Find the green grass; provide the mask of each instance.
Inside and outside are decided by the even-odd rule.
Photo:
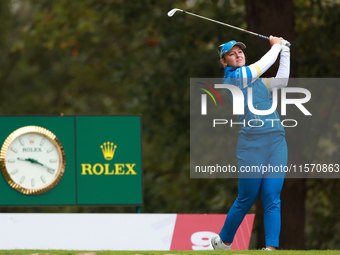
[[[45,254],[68,255],[75,255],[80,253],[93,252],[99,255],[161,255],[209,255],[220,255],[218,254],[231,255],[235,254],[242,255],[263,255],[263,254],[282,255],[340,255],[340,251],[336,250],[309,250],[305,251],[289,250],[265,251],[259,250],[231,251],[78,251],[56,250],[0,250],[0,254],[6,254],[10,255],[17,254]]]

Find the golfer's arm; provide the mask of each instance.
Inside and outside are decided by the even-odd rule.
[[[288,81],[290,72],[290,53],[288,52],[281,52],[280,59],[280,63],[279,68],[277,74],[275,78],[262,79],[262,82],[271,90],[275,87],[279,89],[280,88],[285,87],[288,85]]]
[[[280,63],[279,68],[277,74],[275,78],[289,78],[290,70],[290,52],[284,52],[282,51],[280,55]]]
[[[280,53],[281,49],[281,45],[279,44],[274,44],[271,48],[260,60],[253,64],[249,66],[252,76],[252,82],[256,80],[258,78],[272,66],[276,60],[279,53]]]

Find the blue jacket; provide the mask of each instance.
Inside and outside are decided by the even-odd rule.
[[[248,105],[248,87],[252,87],[253,93],[253,105],[255,109],[260,110],[267,110],[271,108],[272,104],[272,93],[263,83],[261,78],[256,79],[252,84],[251,82],[252,78],[240,78],[243,77],[251,77],[250,69],[246,66],[244,66],[248,75],[241,74],[242,68],[229,67],[225,67],[225,72],[223,82],[225,84],[231,84],[236,86],[241,89],[244,95],[244,115],[237,115],[238,121],[241,122],[245,121],[245,127],[241,124],[241,133],[246,134],[262,134],[272,132],[280,132],[285,133],[284,127],[282,126],[278,112],[275,110],[272,114],[268,115],[258,115],[254,114],[249,110]],[[232,94],[228,89],[229,96],[232,102],[233,102]],[[274,121],[273,119],[278,119]]]

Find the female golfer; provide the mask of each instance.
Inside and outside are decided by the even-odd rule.
[[[250,87],[252,91],[252,103],[255,110],[267,110],[272,108],[272,89],[287,86],[290,66],[290,58],[289,47],[282,45],[282,38],[270,36],[269,40],[271,48],[259,61],[248,66],[245,65],[245,56],[243,51],[246,47],[242,42],[230,41],[220,46],[220,61],[225,68],[223,83],[235,85],[242,90],[245,100],[245,115],[238,115],[238,120],[245,123],[239,133],[237,151],[239,175],[238,188],[238,195],[228,214],[220,234],[212,237],[211,241],[214,249],[222,249],[227,250],[231,247],[235,234],[243,219],[256,200],[260,191],[264,214],[264,223],[266,250],[275,250],[279,245],[279,237],[281,225],[281,204],[280,195],[284,180],[284,168],[287,164],[287,146],[285,138],[285,132],[278,115],[277,110],[268,115],[253,114],[249,109],[247,100]],[[276,60],[280,52],[280,65],[275,78],[259,78]],[[231,92],[229,93],[231,100],[233,100]]]

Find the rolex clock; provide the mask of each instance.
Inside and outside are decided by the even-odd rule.
[[[2,146],[0,154],[0,166],[2,174],[7,183],[14,189],[21,193],[28,195],[36,195],[45,193],[54,188],[61,179],[64,173],[66,162],[64,150],[60,142],[54,134],[45,128],[37,126],[25,126],[14,131],[7,137]]]

